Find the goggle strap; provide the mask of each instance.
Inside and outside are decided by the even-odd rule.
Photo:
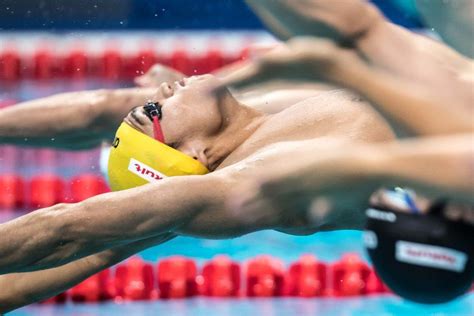
[[[157,115],[154,115],[152,116],[154,129],[154,138],[158,141],[165,143],[164,136],[163,132],[162,131],[161,126],[159,122],[159,119]]]

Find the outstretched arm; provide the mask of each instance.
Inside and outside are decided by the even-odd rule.
[[[280,155],[279,160],[266,164],[256,176],[241,184],[235,191],[233,198],[236,212],[257,213],[263,209],[275,209],[275,213],[284,212],[293,216],[296,209],[304,209],[307,213],[306,218],[310,227],[314,227],[318,224],[320,230],[349,229],[362,229],[365,222],[364,211],[373,192],[382,187],[401,186],[411,187],[421,194],[436,198],[444,197],[463,202],[473,203],[474,177],[474,151],[471,134],[456,136],[416,139],[390,143],[346,146],[335,148],[323,148],[310,145]],[[314,155],[317,149],[318,155]]]
[[[0,143],[34,146],[45,146],[72,149],[90,148],[99,145],[103,140],[113,138],[113,134],[121,121],[131,108],[143,104],[158,92],[156,88],[133,88],[131,89],[105,90],[86,91],[65,93],[22,103],[9,107],[0,110]]]
[[[10,274],[6,275],[0,276],[0,286],[3,290],[0,293],[0,314],[5,313],[17,308],[43,300],[58,294],[70,288],[98,272],[109,267],[146,248],[168,241],[174,237],[174,234],[164,234],[101,252],[78,260],[56,268],[32,272]]]
[[[445,102],[449,102],[454,99],[460,101],[466,106],[470,106],[472,102],[472,75],[473,63],[447,46],[433,40],[406,30],[387,21],[374,5],[365,0],[346,0],[342,1],[310,0],[291,1],[279,0],[246,0],[270,30],[274,31],[281,38],[286,40],[292,37],[309,35],[332,40],[337,44],[344,43],[346,47],[353,47],[368,60],[370,64],[406,80],[423,85],[424,89],[435,91],[438,98]]]
[[[338,84],[355,91],[364,96],[394,125],[405,134],[447,134],[471,132],[474,128],[471,118],[473,111],[472,105],[466,106],[463,98],[455,97],[447,102],[438,90],[426,85],[422,82],[406,80],[386,70],[371,65],[354,50],[341,47],[329,41],[310,38],[295,38],[286,45],[263,56],[246,67],[224,79],[222,84],[248,85],[271,79],[275,75],[287,78],[321,80]],[[466,93],[472,94],[472,89],[465,89]]]
[[[227,192],[227,185],[211,174],[203,176],[188,176],[168,178],[154,183],[128,190],[100,195],[76,204],[60,204],[33,212],[0,225],[0,273],[24,272],[54,267],[114,247],[169,232],[178,232],[193,219],[197,218],[201,211],[221,206]]]
[[[285,143],[280,146],[281,150],[270,150],[260,158],[251,157],[247,160],[203,176],[188,176],[172,177],[132,189],[100,195],[76,204],[60,204],[33,212],[6,223],[0,224],[0,274],[31,271],[59,266],[104,250],[139,240],[170,232],[180,235],[187,235],[211,238],[231,238],[262,229],[274,229],[282,225],[280,215],[274,213],[272,209],[261,210],[257,213],[236,212],[227,204],[228,198],[238,184],[247,178],[253,177],[264,162],[276,159],[282,151],[291,152],[293,145]]]

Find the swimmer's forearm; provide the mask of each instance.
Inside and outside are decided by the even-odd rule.
[[[113,137],[113,133],[125,115],[132,107],[143,104],[147,100],[155,93],[156,89],[120,89],[118,90],[100,90],[65,93],[22,103],[0,110],[0,143],[9,143],[19,145],[55,147],[73,149],[90,148],[98,145],[105,139]]]
[[[77,204],[59,204],[52,207],[36,211],[0,225],[0,236],[8,236],[0,240],[0,274],[31,271],[56,267],[100,251],[161,234],[175,231],[192,219],[209,203],[215,199],[218,186],[210,175],[168,178],[155,183],[128,190],[100,195]]]
[[[388,73],[369,67],[359,67],[352,70],[347,69],[344,75],[339,76],[338,82],[346,87],[354,90],[366,97],[386,118],[408,134],[418,134],[425,135],[448,134],[472,132],[474,129],[474,125],[471,119],[472,111],[454,106],[450,106],[432,94],[423,92],[423,89],[419,89],[411,83],[404,80],[400,80]]]
[[[368,158],[372,162],[369,173],[373,176],[384,178],[383,185],[404,186],[410,186],[421,193],[434,197],[446,197],[458,199],[472,203],[474,202],[474,144],[471,134],[457,136],[429,138],[399,142],[391,144],[379,145],[375,150],[373,157]]]
[[[423,89],[432,93],[447,103],[454,102],[466,107],[472,107],[472,85],[473,61],[461,55],[443,43],[437,41],[415,33],[389,22],[384,17],[375,20],[366,34],[355,42],[355,47],[368,61],[373,68],[384,70],[401,79],[414,84],[411,89]]]
[[[0,288],[5,289],[0,292],[0,313],[5,313],[17,308],[43,300],[58,294],[81,282],[87,278],[121,261],[134,254],[147,248],[167,241],[173,238],[174,234],[164,234],[161,235],[104,251],[81,259],[56,268],[32,272],[11,274],[0,276]]]

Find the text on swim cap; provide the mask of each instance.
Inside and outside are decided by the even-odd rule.
[[[133,158],[131,158],[128,166],[128,170],[134,174],[145,180],[149,182],[154,182],[152,181],[160,180],[167,177],[163,174],[155,170],[151,167]]]
[[[460,251],[444,247],[435,246],[405,241],[396,241],[396,260],[407,263],[423,266],[459,272],[464,271],[465,264],[467,260],[467,255]]]
[[[371,208],[370,208],[366,210],[366,215],[370,218],[391,222],[395,222],[396,218],[396,216],[394,213],[381,211]]]

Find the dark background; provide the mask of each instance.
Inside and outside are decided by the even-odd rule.
[[[0,30],[43,30],[54,31],[87,29],[92,30],[106,29],[110,30],[151,29],[169,30],[190,29],[261,29],[262,25],[245,4],[243,0],[38,0],[0,0]],[[414,8],[413,0],[373,0],[387,16],[397,23],[411,28],[422,27],[421,23]]]

